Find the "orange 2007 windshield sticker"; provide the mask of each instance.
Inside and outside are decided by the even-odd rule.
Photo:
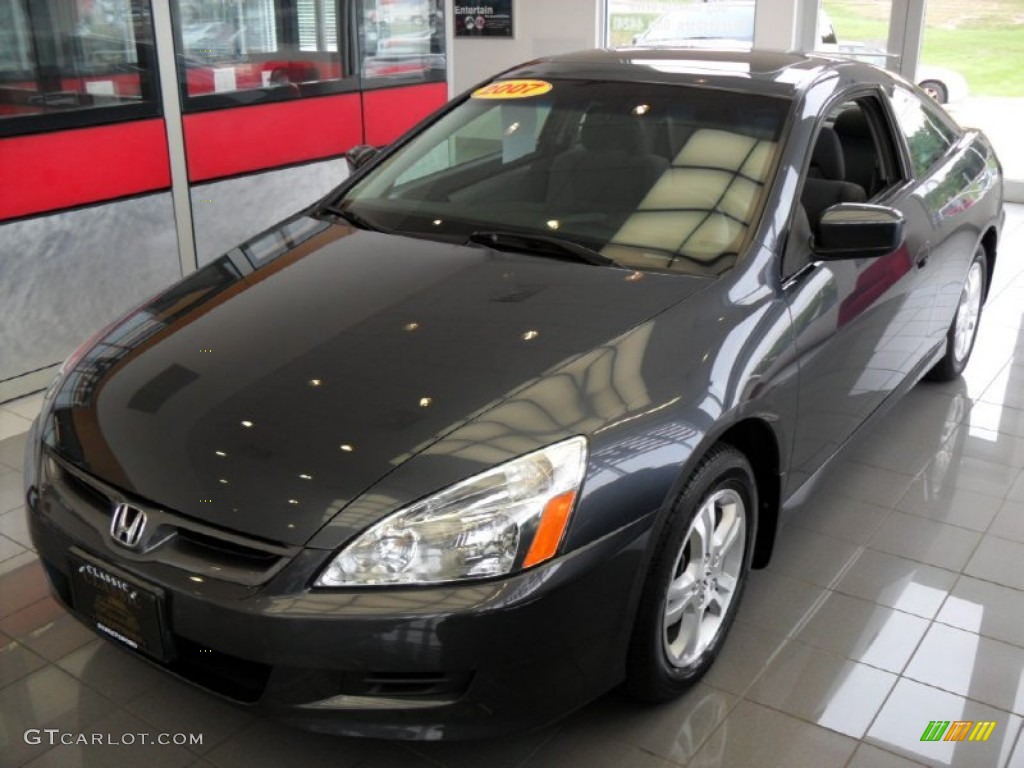
[[[553,87],[551,83],[540,80],[524,80],[507,80],[495,82],[477,89],[471,94],[472,98],[485,99],[504,99],[523,98],[537,96],[551,91]]]

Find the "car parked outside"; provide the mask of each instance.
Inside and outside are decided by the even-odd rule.
[[[678,46],[694,48],[731,48],[750,49],[753,45],[755,4],[752,0],[726,0],[722,2],[686,6],[667,12],[655,20],[648,29],[632,38],[635,45],[650,46]],[[826,11],[819,8],[817,37],[820,53],[836,53],[883,68],[888,64],[885,50],[869,43],[840,40]],[[968,96],[968,86],[962,75],[950,69],[921,64],[917,68],[916,83],[931,97],[941,104],[958,101]]]

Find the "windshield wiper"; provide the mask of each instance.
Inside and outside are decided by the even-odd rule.
[[[479,244],[499,250],[512,250],[538,255],[554,256],[558,258],[568,258],[590,264],[604,266],[617,266],[615,261],[595,250],[582,245],[574,241],[555,236],[504,231],[475,231],[469,235],[467,243]]]
[[[371,231],[386,232],[384,228],[371,222],[359,214],[347,208],[342,208],[340,205],[331,204],[322,206],[321,210],[338,216],[357,228]]]

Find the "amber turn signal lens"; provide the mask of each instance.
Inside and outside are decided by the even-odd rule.
[[[523,564],[524,568],[540,563],[554,556],[564,533],[576,494],[573,490],[554,497],[546,504],[537,530]]]

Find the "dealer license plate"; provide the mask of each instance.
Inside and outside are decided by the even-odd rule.
[[[166,660],[168,652],[164,629],[164,591],[158,587],[144,584],[119,569],[73,550],[69,555],[72,595],[75,609],[92,623],[98,632],[135,650],[161,660]]]

